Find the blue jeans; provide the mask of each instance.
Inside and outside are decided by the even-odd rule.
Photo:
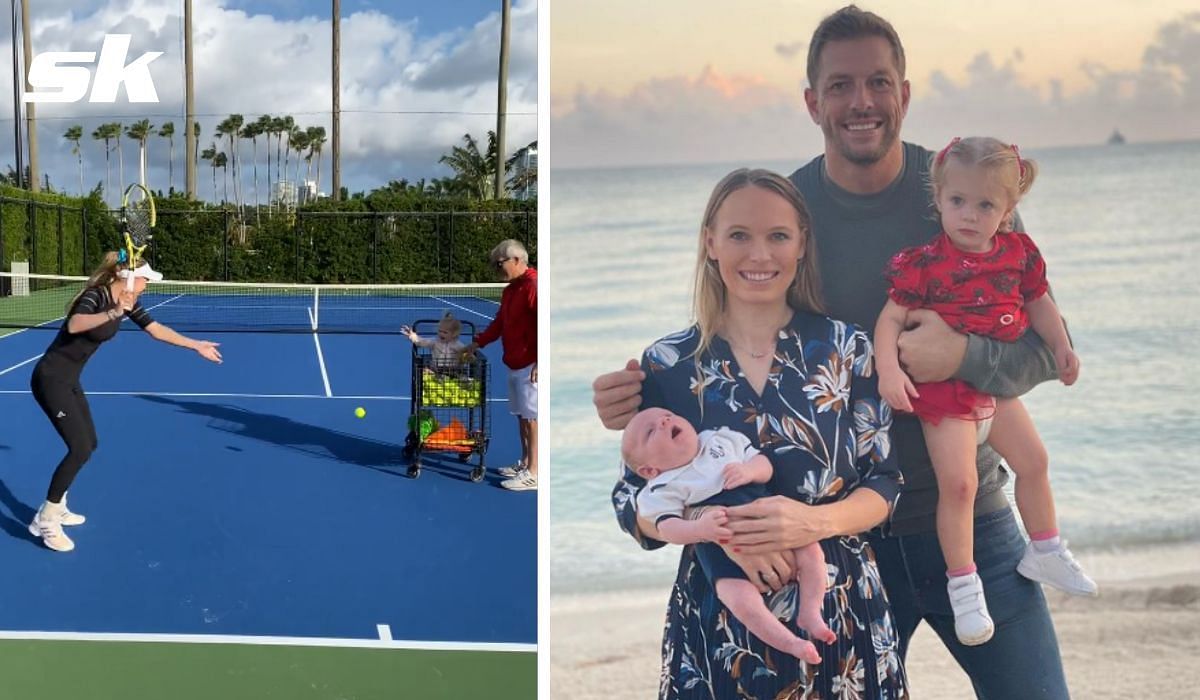
[[[1026,546],[1010,507],[976,517],[974,524],[975,561],[983,584],[988,607],[995,624],[994,638],[979,646],[966,646],[958,642],[954,630],[954,620],[946,589],[946,566],[935,532],[897,537],[869,536],[895,618],[900,652],[903,659],[913,634],[922,620],[927,621],[968,675],[980,700],[1066,700],[1069,696],[1054,628],[1040,585],[1026,579],[1015,571]]]

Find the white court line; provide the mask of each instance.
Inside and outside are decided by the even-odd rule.
[[[317,323],[313,313],[313,309],[309,306],[308,312],[313,330],[313,337],[315,345],[321,373],[326,393],[326,397],[332,397],[331,387],[329,381],[321,347],[319,340],[319,335],[316,331]]]
[[[14,631],[0,631],[0,639],[55,641],[138,642],[283,646],[399,649],[414,650],[525,652],[537,652],[537,644],[476,642],[443,642],[412,640],[368,639],[232,635],[146,634],[74,632]]]
[[[40,353],[24,361],[0,371],[0,375],[6,374],[31,362],[40,358],[45,353]]]
[[[347,395],[329,396],[317,394],[275,394],[164,392],[138,391],[90,391],[85,391],[89,397],[100,396],[151,396],[193,398],[252,398],[275,399],[321,399],[399,401],[410,401],[412,397],[400,395]],[[32,394],[31,390],[27,389],[15,390],[16,389],[0,390],[0,395]],[[506,402],[507,398],[488,398],[487,402]]]
[[[389,625],[385,624],[377,624],[377,631],[381,641],[389,642],[393,641],[391,630]]]
[[[441,302],[449,304],[463,310],[477,315],[492,321],[493,317],[473,310],[440,297],[434,296],[433,298]]]
[[[45,353],[39,353],[39,354],[24,361],[0,371],[0,376],[8,373],[40,358]],[[177,295],[176,297],[167,300],[147,309],[148,311],[180,298],[183,295]],[[10,337],[16,333],[3,336],[5,337]],[[60,320],[66,317],[61,317],[55,321]],[[123,323],[127,318],[127,317],[122,319]],[[50,323],[54,321],[49,321],[45,323]],[[30,329],[21,329],[25,331]]]
[[[11,337],[31,329],[27,327],[15,330],[0,337],[0,339]],[[181,298],[183,295],[181,294],[146,309],[148,311]],[[50,320],[40,324],[33,328],[41,328],[49,324],[58,322],[63,320],[67,317],[65,316]],[[122,318],[123,323],[126,319]]]
[[[186,295],[183,294],[179,294],[169,299],[166,300],[146,309],[146,311],[149,311],[174,301]]]

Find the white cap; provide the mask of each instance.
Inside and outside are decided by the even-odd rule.
[[[151,281],[160,281],[164,278],[162,274],[152,269],[148,264],[144,263],[133,270],[123,269],[119,271],[119,278],[124,279],[130,278],[131,273],[134,278],[140,277]]]

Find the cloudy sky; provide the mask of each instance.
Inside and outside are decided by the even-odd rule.
[[[379,187],[391,179],[433,178],[450,174],[437,160],[469,132],[486,144],[486,131],[495,128],[499,42],[499,4],[493,0],[405,3],[388,0],[343,0],[341,4],[342,183],[353,191]],[[323,126],[331,138],[331,29],[329,0],[195,0],[193,21],[196,109],[201,127],[200,148],[214,142],[215,124],[233,112],[251,121],[264,113],[293,116],[300,127]],[[79,188],[78,165],[62,135],[73,124],[83,125],[85,182],[88,189],[104,178],[104,148],[89,136],[101,122],[149,119],[156,125],[175,122],[175,187],[183,188],[182,149],[184,124],[182,6],[180,0],[37,0],[31,3],[33,51],[99,51],[105,33],[132,34],[128,63],[148,50],[165,52],[150,65],[160,104],[129,104],[122,89],[115,104],[38,104],[40,165],[56,187],[73,193]],[[537,138],[537,0],[512,0],[506,139],[509,153]],[[0,169],[14,164],[10,18],[5,2],[0,33]],[[150,185],[166,189],[168,141],[156,137],[150,141]],[[124,139],[125,182],[136,180],[136,142]],[[198,187],[202,198],[212,196],[211,168],[200,162]],[[327,142],[321,174],[321,189],[328,191],[330,159]],[[260,168],[265,167],[264,144],[259,139]],[[241,156],[249,164],[249,146]]]
[[[786,0],[747,0],[734,4],[721,0],[607,0],[553,0],[551,35],[551,162],[554,167],[805,159],[821,151],[821,136],[802,103],[807,43],[819,20],[846,2]],[[1132,2],[1121,0],[1015,0],[947,3],[933,0],[862,0],[858,6],[884,16],[897,28],[905,47],[913,100],[904,128],[904,138],[935,146],[957,134],[986,133],[1030,147],[1099,143],[1117,127],[1131,140],[1200,139],[1200,7],[1195,0]]]

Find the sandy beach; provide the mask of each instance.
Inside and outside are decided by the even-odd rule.
[[[1102,583],[1102,595],[1094,599],[1073,598],[1047,590],[1073,697],[1086,700],[1139,698],[1170,699],[1196,697],[1196,675],[1200,670],[1200,570]],[[596,700],[612,698],[655,698],[659,668],[659,647],[667,594],[666,590],[551,597],[551,687],[554,700]],[[956,700],[975,697],[968,680],[928,626],[920,628],[914,638],[907,665],[913,697],[923,700]]]

